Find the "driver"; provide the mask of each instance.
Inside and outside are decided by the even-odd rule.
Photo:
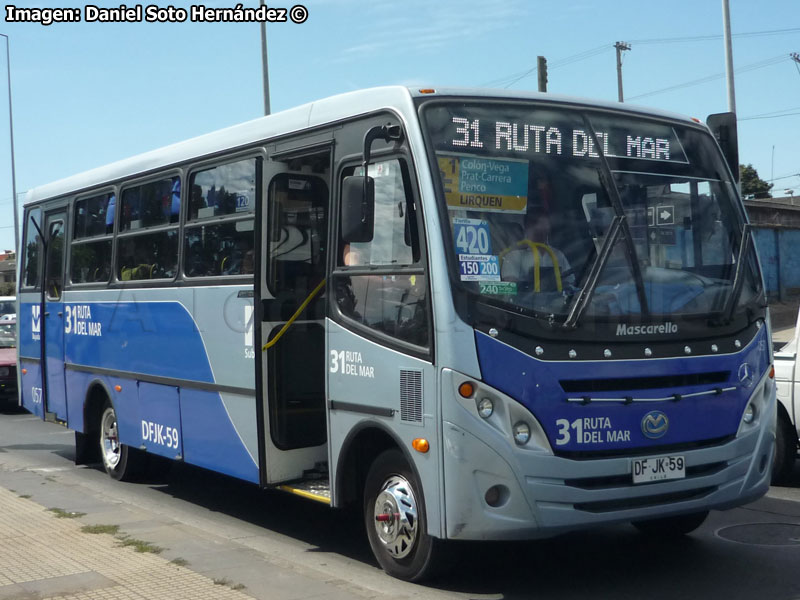
[[[502,280],[534,283],[538,279],[545,290],[557,290],[559,280],[562,288],[574,285],[575,276],[570,271],[570,265],[563,252],[550,244],[550,221],[548,213],[541,207],[529,207],[525,216],[523,236],[503,258],[501,270]],[[534,253],[538,254],[539,275],[536,274],[536,260]],[[556,264],[552,261],[555,257]]]

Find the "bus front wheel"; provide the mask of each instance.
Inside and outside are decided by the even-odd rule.
[[[428,533],[422,489],[416,476],[399,450],[393,449],[381,453],[372,464],[366,478],[364,490],[364,520],[371,548],[381,567],[390,575],[406,581],[420,581],[433,575],[439,565],[442,552],[442,542],[431,537]]]
[[[120,481],[133,479],[138,472],[138,468],[142,458],[137,451],[124,444],[120,443],[117,418],[114,407],[106,401],[101,414],[99,433],[99,447],[105,471],[114,479]]]

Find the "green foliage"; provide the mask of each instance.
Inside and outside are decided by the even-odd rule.
[[[119,530],[119,525],[86,525],[81,528],[81,532],[92,534],[103,534],[116,535]]]
[[[770,191],[774,184],[768,183],[760,178],[756,169],[750,164],[747,165],[740,165],[740,171],[741,189],[742,195],[746,197],[751,195],[757,198],[767,198],[771,197]]]

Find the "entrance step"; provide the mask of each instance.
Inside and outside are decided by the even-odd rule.
[[[313,479],[291,482],[279,485],[278,489],[291,493],[316,501],[331,505],[330,484],[328,477],[323,479]]]

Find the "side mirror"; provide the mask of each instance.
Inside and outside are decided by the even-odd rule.
[[[374,178],[362,176],[349,176],[344,178],[342,185],[341,204],[341,238],[344,243],[359,242],[369,242],[373,240],[374,226]]]
[[[738,183],[740,177],[739,166],[738,140],[736,114],[732,112],[710,114],[707,119],[707,125],[718,142],[726,159],[734,178],[734,182]]]

